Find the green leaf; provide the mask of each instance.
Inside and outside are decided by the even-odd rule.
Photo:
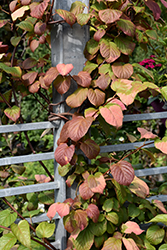
[[[132,203],[133,204],[129,204],[128,207],[128,215],[133,218],[138,217],[136,216],[140,215],[140,211],[142,211],[137,207],[136,206],[136,205]]]
[[[72,167],[70,163],[67,164],[63,166],[59,165],[58,168],[59,175],[64,176],[69,172]]]
[[[82,13],[81,15],[81,13],[77,15],[77,22],[82,26],[88,23],[88,22],[90,18],[90,14],[88,14]]]
[[[30,31],[29,32],[33,31],[33,24],[27,21],[24,21],[20,22],[20,23],[15,26],[17,26],[22,29],[26,31]]]
[[[137,63],[133,63],[132,66],[135,67],[136,67],[142,70],[146,73],[154,80],[154,77],[152,72],[146,68],[141,65]]]
[[[50,204],[54,203],[54,192],[52,191],[45,191],[44,193],[40,193],[38,196],[38,200],[39,199],[41,203],[43,203],[47,205],[52,205]]]
[[[29,224],[26,220],[23,220],[19,222],[17,226],[14,222],[11,226],[11,229],[13,233],[20,242],[23,245],[29,248],[31,247],[30,233],[30,229]]]
[[[161,88],[161,93],[166,100],[167,100],[167,86]]]
[[[100,236],[104,234],[107,230],[107,220],[103,220],[102,222],[95,223],[91,221],[90,224],[90,231],[94,234],[92,235],[99,236]]]
[[[117,37],[114,40],[115,43],[121,52],[126,55],[131,55],[134,49],[136,44],[131,41],[130,38],[121,36]]]
[[[167,136],[166,136],[161,139],[163,140],[158,139],[157,138],[154,142],[155,147],[160,150],[164,153],[167,154]]]
[[[8,227],[15,221],[17,217],[17,213],[12,213],[7,209],[0,212],[0,225],[7,227]],[[0,228],[0,232],[4,230],[5,229]]]
[[[158,249],[159,250],[166,250],[167,248],[167,244],[165,244],[161,245]]]
[[[27,211],[22,214],[23,217],[30,217],[30,218],[40,213],[41,210],[40,209],[36,209],[38,210]]]
[[[13,121],[16,122],[16,121],[20,116],[20,108],[14,105],[12,108],[6,108],[4,111],[5,115]]]
[[[19,37],[13,36],[10,41],[11,41],[11,44],[15,47],[18,45],[21,39],[21,38],[22,37],[18,36]]]
[[[89,228],[85,228],[83,231],[82,230],[76,239],[74,240],[73,241],[74,247],[78,250],[89,250],[93,244],[94,240],[94,236],[90,229],[90,227],[87,227]]]
[[[111,199],[107,199],[106,201],[105,199],[104,205],[103,203],[102,209],[106,211],[106,212],[110,212],[112,210],[114,203],[115,202]]]
[[[52,236],[54,232],[55,228],[55,224],[53,223],[43,222],[39,224],[36,229],[36,235],[40,238],[48,238]]]
[[[20,175],[22,175],[26,169],[26,167],[18,165],[11,165],[12,170],[16,173]]]
[[[99,49],[99,43],[92,38],[93,39],[90,39],[87,43],[86,47],[89,54],[93,55],[96,54]]]
[[[119,19],[117,22],[118,27],[127,35],[130,36],[134,36],[136,27],[135,26],[130,20],[123,19]]]
[[[15,77],[21,78],[22,72],[20,68],[21,67],[10,67],[3,63],[0,63],[0,69],[1,69],[7,73],[10,74]]]
[[[146,237],[149,242],[154,245],[158,245],[159,244],[163,241],[165,234],[165,230],[161,228],[157,225],[152,225],[154,226],[149,227],[146,233]]]
[[[145,32],[149,38],[154,39],[152,40],[157,40],[158,38],[157,32],[154,30],[148,29],[150,30],[146,30]]]
[[[10,233],[3,235],[0,239],[0,250],[10,250],[14,245],[17,241],[16,237],[11,233]]]
[[[122,244],[121,239],[118,238],[118,239],[114,237],[112,237],[108,238],[104,243],[104,245],[102,249],[103,250],[110,250],[108,249],[117,250],[122,250]]]
[[[106,219],[116,225],[118,224],[119,220],[118,216],[116,212],[111,212],[106,215]]]
[[[31,241],[31,249],[34,250],[46,250],[46,248],[37,242],[36,242],[32,240]],[[28,250],[30,249],[22,245],[21,245],[16,249],[19,250]],[[38,239],[36,240],[40,241],[39,238],[35,238],[34,236],[34,239]]]
[[[157,215],[152,219],[148,222],[158,222],[156,223],[161,222],[166,225],[167,225],[167,214],[161,214]]]

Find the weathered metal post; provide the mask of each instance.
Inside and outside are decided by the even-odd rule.
[[[57,24],[53,25],[51,32],[51,48],[52,62],[52,66],[55,66],[60,63],[68,64],[69,63],[73,64],[74,68],[71,74],[78,74],[78,72],[82,70],[85,62],[85,59],[83,53],[84,48],[87,41],[89,37],[89,27],[82,27],[78,24],[74,24],[72,28],[68,24],[64,23],[62,24]],[[65,179],[58,175],[58,165],[55,161],[55,180],[58,180],[60,183],[60,189],[55,192],[55,202],[62,202],[68,197],[73,197],[74,191],[70,190],[67,195]],[[56,228],[55,241],[54,246],[59,249],[64,250],[66,247],[66,231],[64,228],[63,221],[64,220],[60,219],[56,221]],[[69,11],[72,3],[76,1],[73,0],[54,0],[53,13],[55,13],[55,9],[63,9]],[[66,95],[60,96],[57,92],[53,87],[53,102],[56,103],[63,101],[65,98],[65,96],[73,92],[76,87],[74,83]],[[59,121],[59,128],[55,129],[54,136],[54,151],[57,146],[57,141],[60,135],[60,132],[64,124],[64,121]],[[64,103],[60,105],[55,107],[54,112],[57,113],[63,112],[68,108]],[[89,0],[80,0],[88,6],[89,4]],[[54,20],[62,19],[56,15],[54,15]]]

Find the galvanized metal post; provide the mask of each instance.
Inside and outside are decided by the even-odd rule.
[[[59,24],[53,25],[51,33],[51,46],[52,62],[52,66],[55,66],[60,63],[68,64],[69,63],[73,64],[74,68],[71,74],[76,74],[84,68],[85,59],[83,53],[84,48],[87,41],[89,37],[89,27],[82,27],[78,24],[74,24],[72,28],[68,24],[64,23],[65,24]],[[60,181],[60,189],[57,191],[55,191],[55,202],[63,202],[67,197],[72,197],[74,192],[70,190],[67,196],[66,184],[64,179],[58,173],[58,165],[55,161],[55,180]],[[56,221],[56,229],[55,240],[54,246],[62,250],[66,249],[66,231],[64,227],[62,219]],[[53,14],[55,11],[55,9],[63,9],[69,11],[72,3],[76,1],[73,0],[54,0]],[[76,87],[75,83],[73,83],[69,90],[64,96],[60,96],[53,87],[53,102],[56,103],[64,101],[66,96],[70,94],[74,91]],[[57,141],[59,138],[61,130],[64,124],[64,121],[59,121],[59,128],[55,129],[54,138],[54,151],[57,146]],[[54,112],[64,112],[69,108],[64,104],[62,104],[55,107]],[[89,0],[80,0],[88,6],[89,4]],[[54,20],[62,19],[54,14]]]

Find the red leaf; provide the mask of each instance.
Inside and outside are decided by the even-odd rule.
[[[52,220],[56,213],[57,211],[60,216],[61,217],[68,215],[70,211],[70,206],[66,203],[67,204],[63,203],[55,203],[51,205],[48,210],[47,215],[50,220]]]
[[[73,75],[73,77],[78,84],[79,85],[83,87],[89,87],[91,83],[92,78],[91,77],[89,73],[85,71],[81,71],[77,74],[79,75]]]
[[[48,6],[48,4],[49,0],[45,0],[43,1],[34,8],[33,9],[30,14],[33,18],[34,17],[38,19],[42,19],[42,17],[45,11]]]
[[[91,88],[90,88],[88,92],[88,98],[91,103],[95,106],[99,106],[103,104],[105,100],[105,93],[98,89],[95,89],[95,90]]]
[[[81,116],[76,116],[78,117],[74,117],[71,121],[70,119],[68,129],[69,136],[73,141],[77,141],[83,137],[87,132],[93,121],[93,119],[94,118],[90,117],[85,118]]]
[[[110,9],[106,9],[104,10],[100,10],[99,12],[99,16],[102,21],[107,24],[112,23],[119,19],[122,14],[122,12],[118,10]]]
[[[92,108],[87,108],[89,109],[85,109],[84,113],[85,117],[93,117],[95,121],[95,119],[98,117],[98,111],[97,113],[98,109]]]
[[[131,221],[127,221],[126,223],[122,225],[122,232],[126,234],[131,234],[132,232],[137,235],[139,235],[143,232],[145,231],[143,230],[141,230],[139,226],[136,222]]]
[[[46,183],[50,181],[51,179],[52,178],[45,176],[47,175],[35,175],[35,178],[37,182],[42,183]]]
[[[130,77],[133,73],[133,66],[130,64],[129,63],[122,65],[122,63],[114,63],[112,66],[113,73],[119,78],[126,79],[130,78]]]
[[[29,5],[31,2],[31,0],[21,0],[21,4],[24,5]]]
[[[44,23],[40,21],[41,22],[38,22],[35,24],[34,31],[37,35],[41,35],[45,32],[46,28],[46,23]]]
[[[66,181],[66,185],[69,187],[71,187],[74,182],[76,178],[77,177],[75,173],[71,174],[73,175],[69,175]]]
[[[135,176],[134,179],[129,187],[130,191],[136,194],[137,196],[145,199],[148,194],[149,196],[149,188],[146,183],[142,180]]]
[[[67,97],[66,102],[69,107],[74,108],[81,106],[83,102],[87,99],[88,92],[88,88],[83,88],[79,87],[78,89],[74,91],[74,93]]]
[[[30,46],[31,51],[33,52],[37,49],[39,45],[39,41],[35,39],[31,41]]]
[[[167,214],[167,210],[165,208],[163,203],[159,200],[153,200],[153,204],[160,209],[163,213]]]
[[[163,140],[157,139],[155,140],[154,144],[156,148],[160,150],[164,153],[167,154],[167,136],[166,136],[161,139]]]
[[[95,32],[94,36],[93,36],[95,41],[99,42],[101,38],[105,35],[106,31],[104,29],[100,29]]]
[[[20,116],[20,108],[14,105],[12,108],[6,108],[4,111],[5,115],[13,121],[16,122],[16,121]]]
[[[140,133],[141,134],[141,138],[139,139],[144,139],[142,138],[149,139],[153,139],[157,137],[157,135],[156,135],[151,132],[150,132],[143,128],[138,127],[137,129]]]
[[[59,64],[56,66],[59,73],[63,76],[64,76],[70,73],[74,67],[72,64],[65,64],[67,65],[63,64]]]
[[[91,117],[83,118],[85,117],[79,116],[74,116],[72,120],[68,121],[63,127],[60,134],[60,140],[61,142],[65,142],[68,138],[70,138],[74,141],[78,141],[79,140],[86,134],[94,119]]]
[[[97,223],[98,221],[99,216],[100,212],[98,208],[95,204],[89,204],[87,209],[86,210],[88,217],[91,218],[94,223]]]
[[[135,34],[136,27],[135,26],[130,20],[120,19],[117,21],[117,25],[126,35],[130,36],[134,36]]]
[[[45,84],[46,86],[50,86],[53,81],[59,74],[59,73],[57,69],[57,67],[51,67],[46,73],[43,79],[44,79]]]
[[[104,91],[109,85],[111,81],[111,76],[110,78],[109,74],[102,74],[97,78],[99,79],[95,80],[95,85],[97,86]]]
[[[100,149],[99,145],[94,142],[93,140],[89,139],[88,139],[83,142],[81,142],[80,148],[84,153],[88,159],[92,159],[96,158],[100,151]]]
[[[66,10],[58,9],[57,8],[56,13],[59,15],[71,26],[76,22],[76,18],[74,14]]]
[[[82,199],[86,200],[91,198],[94,194],[89,187],[87,182],[82,183],[79,187],[79,191],[80,195],[82,198]]]
[[[38,63],[36,59],[32,58],[28,58],[24,60],[22,65],[23,69],[29,69],[35,67],[37,64]]]
[[[161,14],[161,10],[159,6],[155,1],[151,0],[144,0],[144,1],[146,5],[153,13],[155,20],[158,20],[159,19]]]
[[[74,154],[75,150],[75,146],[73,145],[69,146],[65,143],[63,143],[59,145],[56,149],[54,155],[57,162],[62,166],[63,166],[69,163],[71,160]]]
[[[37,81],[35,82],[31,85],[29,87],[29,92],[33,93],[37,93],[40,88],[40,83],[41,82]]]
[[[134,174],[134,170],[132,166],[129,162],[125,161],[119,161],[118,163],[111,165],[110,164],[110,168],[111,174],[112,174],[114,179],[120,184],[122,185],[129,186],[133,180],[135,176]]]
[[[37,72],[33,71],[28,73],[27,73],[22,76],[23,81],[24,79],[24,84],[27,86],[33,83],[35,80],[38,74]]]
[[[121,107],[116,104],[112,103],[114,104],[109,104],[103,107],[100,107],[100,114],[102,115],[106,122],[113,126],[115,126],[117,129],[121,127],[122,125],[123,119],[123,115]]]
[[[84,211],[79,209],[75,211],[74,218],[77,224],[77,226],[80,230],[84,230],[87,226],[88,224],[88,220],[86,211]]]
[[[58,77],[54,80],[53,84],[58,93],[62,95],[66,93],[69,89],[71,84],[71,78],[70,76],[66,76],[64,77],[60,75],[58,75]]]
[[[0,55],[2,53],[6,53],[8,50],[8,45],[2,45],[3,42],[0,42]]]
[[[132,238],[129,238],[127,239],[123,237],[122,240],[127,250],[139,250],[139,249],[135,242]]]

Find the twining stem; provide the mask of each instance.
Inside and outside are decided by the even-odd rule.
[[[25,220],[25,218],[17,211],[5,197],[2,198],[7,205],[15,212],[16,212],[19,217],[23,220]],[[49,247],[45,245],[46,248],[50,250],[59,250],[57,249],[52,245],[51,244],[45,237],[44,239],[43,239],[46,244],[50,246],[51,247]],[[33,231],[34,232],[36,232],[35,228],[28,222],[30,227]],[[40,240],[38,243],[42,244],[41,243]]]
[[[11,229],[7,227],[0,225],[0,228],[2,228],[6,230],[11,231]]]
[[[12,108],[2,93],[0,91],[0,95],[3,100],[7,105],[9,108]]]

